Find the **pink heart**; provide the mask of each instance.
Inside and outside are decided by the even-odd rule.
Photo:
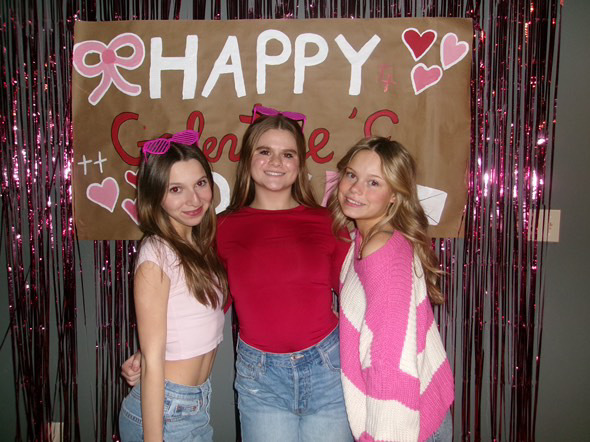
[[[138,187],[137,186],[137,173],[131,170],[127,170],[125,173],[125,180],[134,188]]]
[[[415,61],[418,61],[432,46],[436,40],[438,34],[433,30],[427,30],[421,33],[416,28],[407,28],[402,34],[402,40],[410,52]]]
[[[442,77],[442,70],[439,66],[435,65],[429,68],[426,67],[423,63],[419,63],[412,69],[411,73],[411,77],[414,90],[416,95],[439,82]]]
[[[135,200],[128,199],[124,199],[121,205],[123,209],[135,223],[135,224],[139,225],[137,210],[137,208]]]
[[[88,186],[86,192],[87,198],[91,201],[108,210],[112,213],[113,212],[117,202],[119,194],[119,188],[118,183],[113,177],[107,177],[100,183],[93,183]]]
[[[324,194],[321,205],[325,208],[327,206],[329,199],[331,195],[336,189],[338,183],[338,179],[339,175],[338,172],[325,170],[325,174],[326,180]]]
[[[447,33],[442,40],[440,50],[441,62],[443,69],[447,69],[456,64],[464,58],[469,51],[469,45],[467,42],[459,41],[457,35],[453,33]]]

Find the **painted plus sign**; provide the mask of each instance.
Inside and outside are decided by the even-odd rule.
[[[87,173],[87,165],[90,163],[92,163],[92,160],[87,160],[85,155],[82,155],[82,161],[77,163],[78,165],[82,165],[84,169],[84,175],[88,174]]]
[[[98,151],[98,157],[97,161],[94,162],[94,164],[98,164],[100,169],[100,171],[101,175],[103,172],[103,168],[102,163],[106,162],[108,160],[105,158],[103,159],[101,155],[101,151]]]

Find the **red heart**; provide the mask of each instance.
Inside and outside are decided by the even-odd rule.
[[[137,173],[131,170],[127,170],[125,173],[125,179],[133,188],[137,188]]]
[[[402,40],[410,52],[415,61],[417,61],[429,50],[436,40],[438,34],[433,30],[427,30],[421,33],[416,28],[407,28],[402,34]]]

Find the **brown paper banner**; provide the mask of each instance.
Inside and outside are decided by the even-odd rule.
[[[80,240],[139,239],[140,233],[135,222],[135,177],[142,141],[189,128],[200,131],[200,144],[215,170],[217,212],[229,202],[241,140],[255,104],[307,114],[305,132],[309,145],[307,160],[317,199],[323,200],[325,179],[343,153],[365,134],[388,136],[404,144],[417,159],[419,192],[431,224],[431,234],[440,237],[462,236],[461,221],[466,199],[466,178],[470,141],[470,88],[472,20],[452,18],[400,19],[354,19],[206,21],[131,21],[76,23],[73,78],[74,158],[74,206],[76,227]]]

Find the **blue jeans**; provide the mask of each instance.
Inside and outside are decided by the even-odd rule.
[[[163,435],[165,441],[189,441],[212,442],[213,430],[210,424],[209,410],[210,406],[211,386],[209,380],[199,386],[188,386],[176,384],[166,380],[165,386],[164,412],[163,421],[164,426]],[[143,433],[141,413],[141,405],[140,384],[137,384],[123,401],[119,416],[119,430],[122,442],[128,442],[143,441]]]
[[[262,352],[238,339],[235,386],[238,393],[238,406],[240,414],[242,437],[244,442],[297,442],[301,441],[344,442],[353,441],[346,414],[340,377],[339,337],[337,328],[313,347],[295,353],[281,354]]]
[[[452,417],[450,411],[448,411],[442,423],[438,429],[433,435],[428,438],[426,442],[448,442],[452,441],[453,437],[453,426]]]

